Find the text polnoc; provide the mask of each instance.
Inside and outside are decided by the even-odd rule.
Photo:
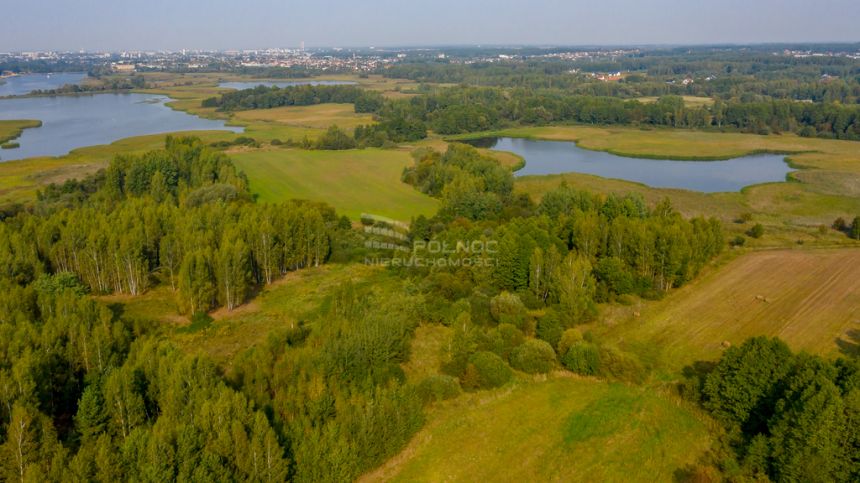
[[[445,241],[430,241],[418,240],[413,243],[413,253],[418,253],[422,251],[432,254],[457,254],[461,253],[474,254],[493,254],[498,253],[498,242],[494,240],[486,241],[481,240],[463,241],[458,241],[452,245],[452,243]]]

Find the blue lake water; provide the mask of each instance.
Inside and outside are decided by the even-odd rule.
[[[486,138],[468,142],[477,146],[512,152],[524,158],[526,162],[525,166],[516,172],[514,176],[545,175],[573,172],[638,182],[653,187],[685,189],[704,192],[726,192],[737,191],[746,186],[763,183],[785,181],[788,173],[792,171],[782,155],[769,154],[753,155],[718,161],[694,161],[660,160],[618,156],[613,154],[580,148],[573,142],[547,141],[512,138]]]
[[[55,89],[67,84],[77,84],[83,81],[87,77],[86,73],[81,72],[77,73],[28,74],[5,78],[0,81],[0,97],[25,95],[35,90],[48,90]]]
[[[305,81],[258,81],[226,82],[221,82],[218,87],[229,88],[240,90],[248,89],[257,87],[261,85],[268,87],[289,87],[303,85],[353,85],[357,83],[348,81],[307,80]]]
[[[226,127],[224,121],[205,119],[172,109],[163,104],[169,99],[161,95],[121,93],[107,93],[92,95],[0,99],[0,120],[41,120],[43,125],[37,128],[25,129],[16,142],[20,144],[20,148],[0,150],[0,160],[6,161],[38,156],[58,156],[80,147],[105,144],[127,137],[182,131],[215,130],[243,131],[238,127]]]

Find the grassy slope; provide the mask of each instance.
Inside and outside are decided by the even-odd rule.
[[[420,214],[432,214],[438,205],[435,200],[417,191],[411,186],[400,181],[402,170],[412,161],[407,152],[396,150],[381,150],[375,149],[340,151],[306,151],[291,149],[270,149],[232,154],[234,161],[248,175],[252,189],[263,201],[276,202],[292,198],[297,198],[324,201],[335,207],[339,213],[356,218],[362,213],[372,213],[406,221]]]
[[[768,250],[744,254],[711,271],[692,283],[674,292],[662,301],[637,307],[616,308],[604,322],[613,326],[605,330],[608,337],[630,345],[656,352],[658,361],[672,371],[697,360],[711,360],[719,357],[724,340],[734,345],[756,335],[779,336],[793,348],[829,356],[860,352],[860,287],[856,282],[860,277],[860,249],[835,250]],[[641,312],[641,317],[634,317],[633,311]]]
[[[543,382],[521,381],[494,391],[469,394],[443,404],[432,411],[430,421],[401,453],[374,472],[364,476],[363,481],[669,481],[676,471],[695,461],[710,446],[711,434],[705,421],[673,400],[639,388],[570,377],[555,377]]]

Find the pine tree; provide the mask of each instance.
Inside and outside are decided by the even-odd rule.
[[[99,383],[95,382],[88,385],[84,391],[78,404],[78,409],[75,419],[76,428],[84,443],[90,442],[104,432],[108,418],[103,395]]]

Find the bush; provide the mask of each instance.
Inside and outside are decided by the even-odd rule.
[[[599,352],[599,366],[601,374],[625,381],[640,383],[644,380],[645,370],[641,363],[631,354],[622,351],[614,347],[600,347]]]
[[[800,130],[799,135],[802,137],[814,137],[818,134],[817,133],[816,129],[811,126],[805,126]]]
[[[523,344],[525,337],[522,331],[510,324],[500,324],[496,330],[498,335],[498,341],[499,345],[498,350],[493,350],[504,359],[509,359],[515,348]]]
[[[527,315],[527,310],[525,306],[517,295],[504,291],[497,296],[492,298],[490,302],[490,311],[493,318],[499,323],[506,323],[511,324],[522,330],[525,326]]]
[[[841,217],[838,217],[834,222],[832,226],[835,230],[842,232],[847,232],[848,230],[848,225],[845,219]]]
[[[744,224],[749,222],[752,221],[753,217],[752,213],[748,212],[745,212],[741,214],[740,215],[736,221],[740,224]]]
[[[538,338],[547,342],[555,348],[558,344],[564,331],[564,327],[555,311],[548,310],[544,316],[539,319],[537,323],[536,334]]]
[[[564,331],[557,345],[558,353],[560,355],[565,355],[570,347],[579,342],[583,341],[583,336],[579,329],[572,328]]]
[[[318,139],[314,145],[314,149],[325,150],[344,150],[353,149],[357,147],[355,140],[336,126],[332,125],[324,134],[322,134]]]
[[[424,403],[438,402],[456,397],[462,392],[457,378],[447,375],[431,375],[421,381],[416,388],[417,393]]]
[[[511,364],[514,368],[530,374],[544,374],[552,370],[556,362],[555,353],[552,347],[548,342],[537,339],[530,339],[513,350],[511,357]]]
[[[741,247],[745,245],[746,240],[747,239],[742,236],[738,235],[733,239],[731,240],[730,245],[734,247]]]
[[[564,354],[561,359],[562,364],[569,370],[578,374],[585,375],[596,375],[600,369],[600,356],[599,351],[595,345],[584,341],[573,343]]]
[[[463,378],[463,385],[468,388],[487,389],[502,386],[510,380],[512,376],[512,371],[508,365],[497,355],[491,352],[485,351],[475,353],[471,356]]]
[[[747,235],[753,238],[757,239],[764,235],[764,226],[759,223],[750,228],[751,229],[747,231]]]

